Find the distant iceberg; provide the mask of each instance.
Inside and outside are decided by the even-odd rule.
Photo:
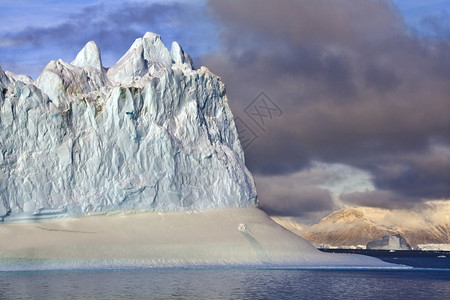
[[[395,235],[383,236],[381,240],[377,240],[373,241],[367,243],[366,248],[366,249],[371,250],[412,250],[411,246],[407,243],[407,242],[399,233]]]

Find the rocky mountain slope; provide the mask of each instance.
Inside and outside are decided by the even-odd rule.
[[[369,241],[380,240],[383,236],[399,234],[404,237],[409,244],[414,248],[418,244],[427,244],[431,243],[442,244],[446,244],[450,243],[450,203],[443,201],[431,201],[422,205],[415,210],[391,210],[378,208],[362,207],[352,207],[338,210],[324,218],[317,224],[313,225],[308,229],[297,233],[315,245],[326,244],[337,246],[366,245]],[[294,228],[291,223],[289,229]]]
[[[0,217],[5,218],[26,214],[31,215],[55,211],[64,211],[72,215],[111,210],[144,209],[164,211],[249,206],[256,205],[256,191],[252,176],[245,166],[243,151],[239,141],[232,114],[228,106],[224,83],[206,68],[194,69],[189,55],[175,41],[169,52],[158,34],[148,33],[138,38],[116,65],[109,68],[103,67],[99,47],[93,42],[89,42],[70,64],[61,60],[50,62],[36,81],[26,76],[0,71]]]

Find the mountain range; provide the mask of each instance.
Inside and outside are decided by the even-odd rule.
[[[296,219],[288,218],[272,218],[277,222],[317,246],[328,244],[332,246],[355,246],[360,245],[364,246],[369,242],[377,240],[381,240],[383,236],[400,234],[413,248],[420,244],[450,244],[450,204],[446,201],[428,201],[412,210],[402,209],[388,209],[368,207],[351,207],[338,210],[323,218],[320,222],[309,227],[302,226],[296,222]]]

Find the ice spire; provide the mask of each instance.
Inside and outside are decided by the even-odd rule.
[[[184,52],[182,48],[177,42],[173,42],[171,47],[171,51],[170,51],[172,59],[175,65],[176,64],[180,65],[187,64],[191,69],[192,67],[192,62],[191,58],[188,54]]]
[[[71,64],[75,66],[82,67],[91,67],[100,71],[104,70],[103,69],[101,58],[100,50],[98,46],[94,41],[89,41],[84,47],[78,54],[75,59]]]

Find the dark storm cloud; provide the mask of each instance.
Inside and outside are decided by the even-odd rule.
[[[210,1],[210,14],[223,25],[221,33],[225,51],[206,58],[202,62],[223,78],[234,113],[238,115],[251,127],[253,122],[246,117],[242,109],[262,90],[285,112],[281,118],[270,120],[266,132],[258,132],[259,138],[245,151],[249,169],[258,174],[287,174],[309,166],[312,160],[346,164],[369,171],[374,177],[374,184],[383,192],[369,198],[385,207],[387,202],[405,203],[430,198],[450,198],[449,175],[442,167],[450,163],[444,159],[435,164],[430,162],[450,148],[450,45],[447,39],[423,39],[410,32],[401,16],[390,2],[371,0],[297,0],[265,1],[250,0],[246,1]],[[385,166],[401,165],[403,171],[393,174],[387,173]],[[436,147],[443,149],[440,154],[435,152]],[[363,201],[353,197],[352,202]]]
[[[287,191],[272,191],[262,188],[258,188],[259,196],[265,199],[276,199],[276,201],[267,201],[261,202],[260,207],[266,212],[271,215],[282,216],[303,216],[313,212],[328,211],[334,210],[336,208],[328,191],[327,190],[313,187],[307,187],[303,186],[296,189],[295,194]]]
[[[450,194],[450,148],[436,146],[425,153],[417,153],[401,156],[403,157],[393,157],[391,160],[387,159],[385,163],[378,166],[373,172],[375,175],[377,185],[382,189],[387,189],[398,192],[410,197],[416,197],[436,199],[447,198]]]
[[[260,200],[260,207],[271,215],[286,216],[305,216],[311,213],[329,211],[336,208],[329,191],[325,189],[319,188],[312,185],[319,178],[306,178],[306,176],[316,177],[321,175],[308,172],[303,173],[298,173],[289,177],[255,177],[258,190],[258,196]],[[320,174],[325,177],[320,179],[324,181],[329,174]]]
[[[305,218],[336,209],[336,206],[331,196],[330,191],[318,186],[334,184],[345,180],[345,174],[340,174],[314,165],[309,168],[304,169],[303,171],[294,173],[287,176],[266,176],[256,175],[255,178],[261,208],[271,215],[286,216],[300,216]]]

